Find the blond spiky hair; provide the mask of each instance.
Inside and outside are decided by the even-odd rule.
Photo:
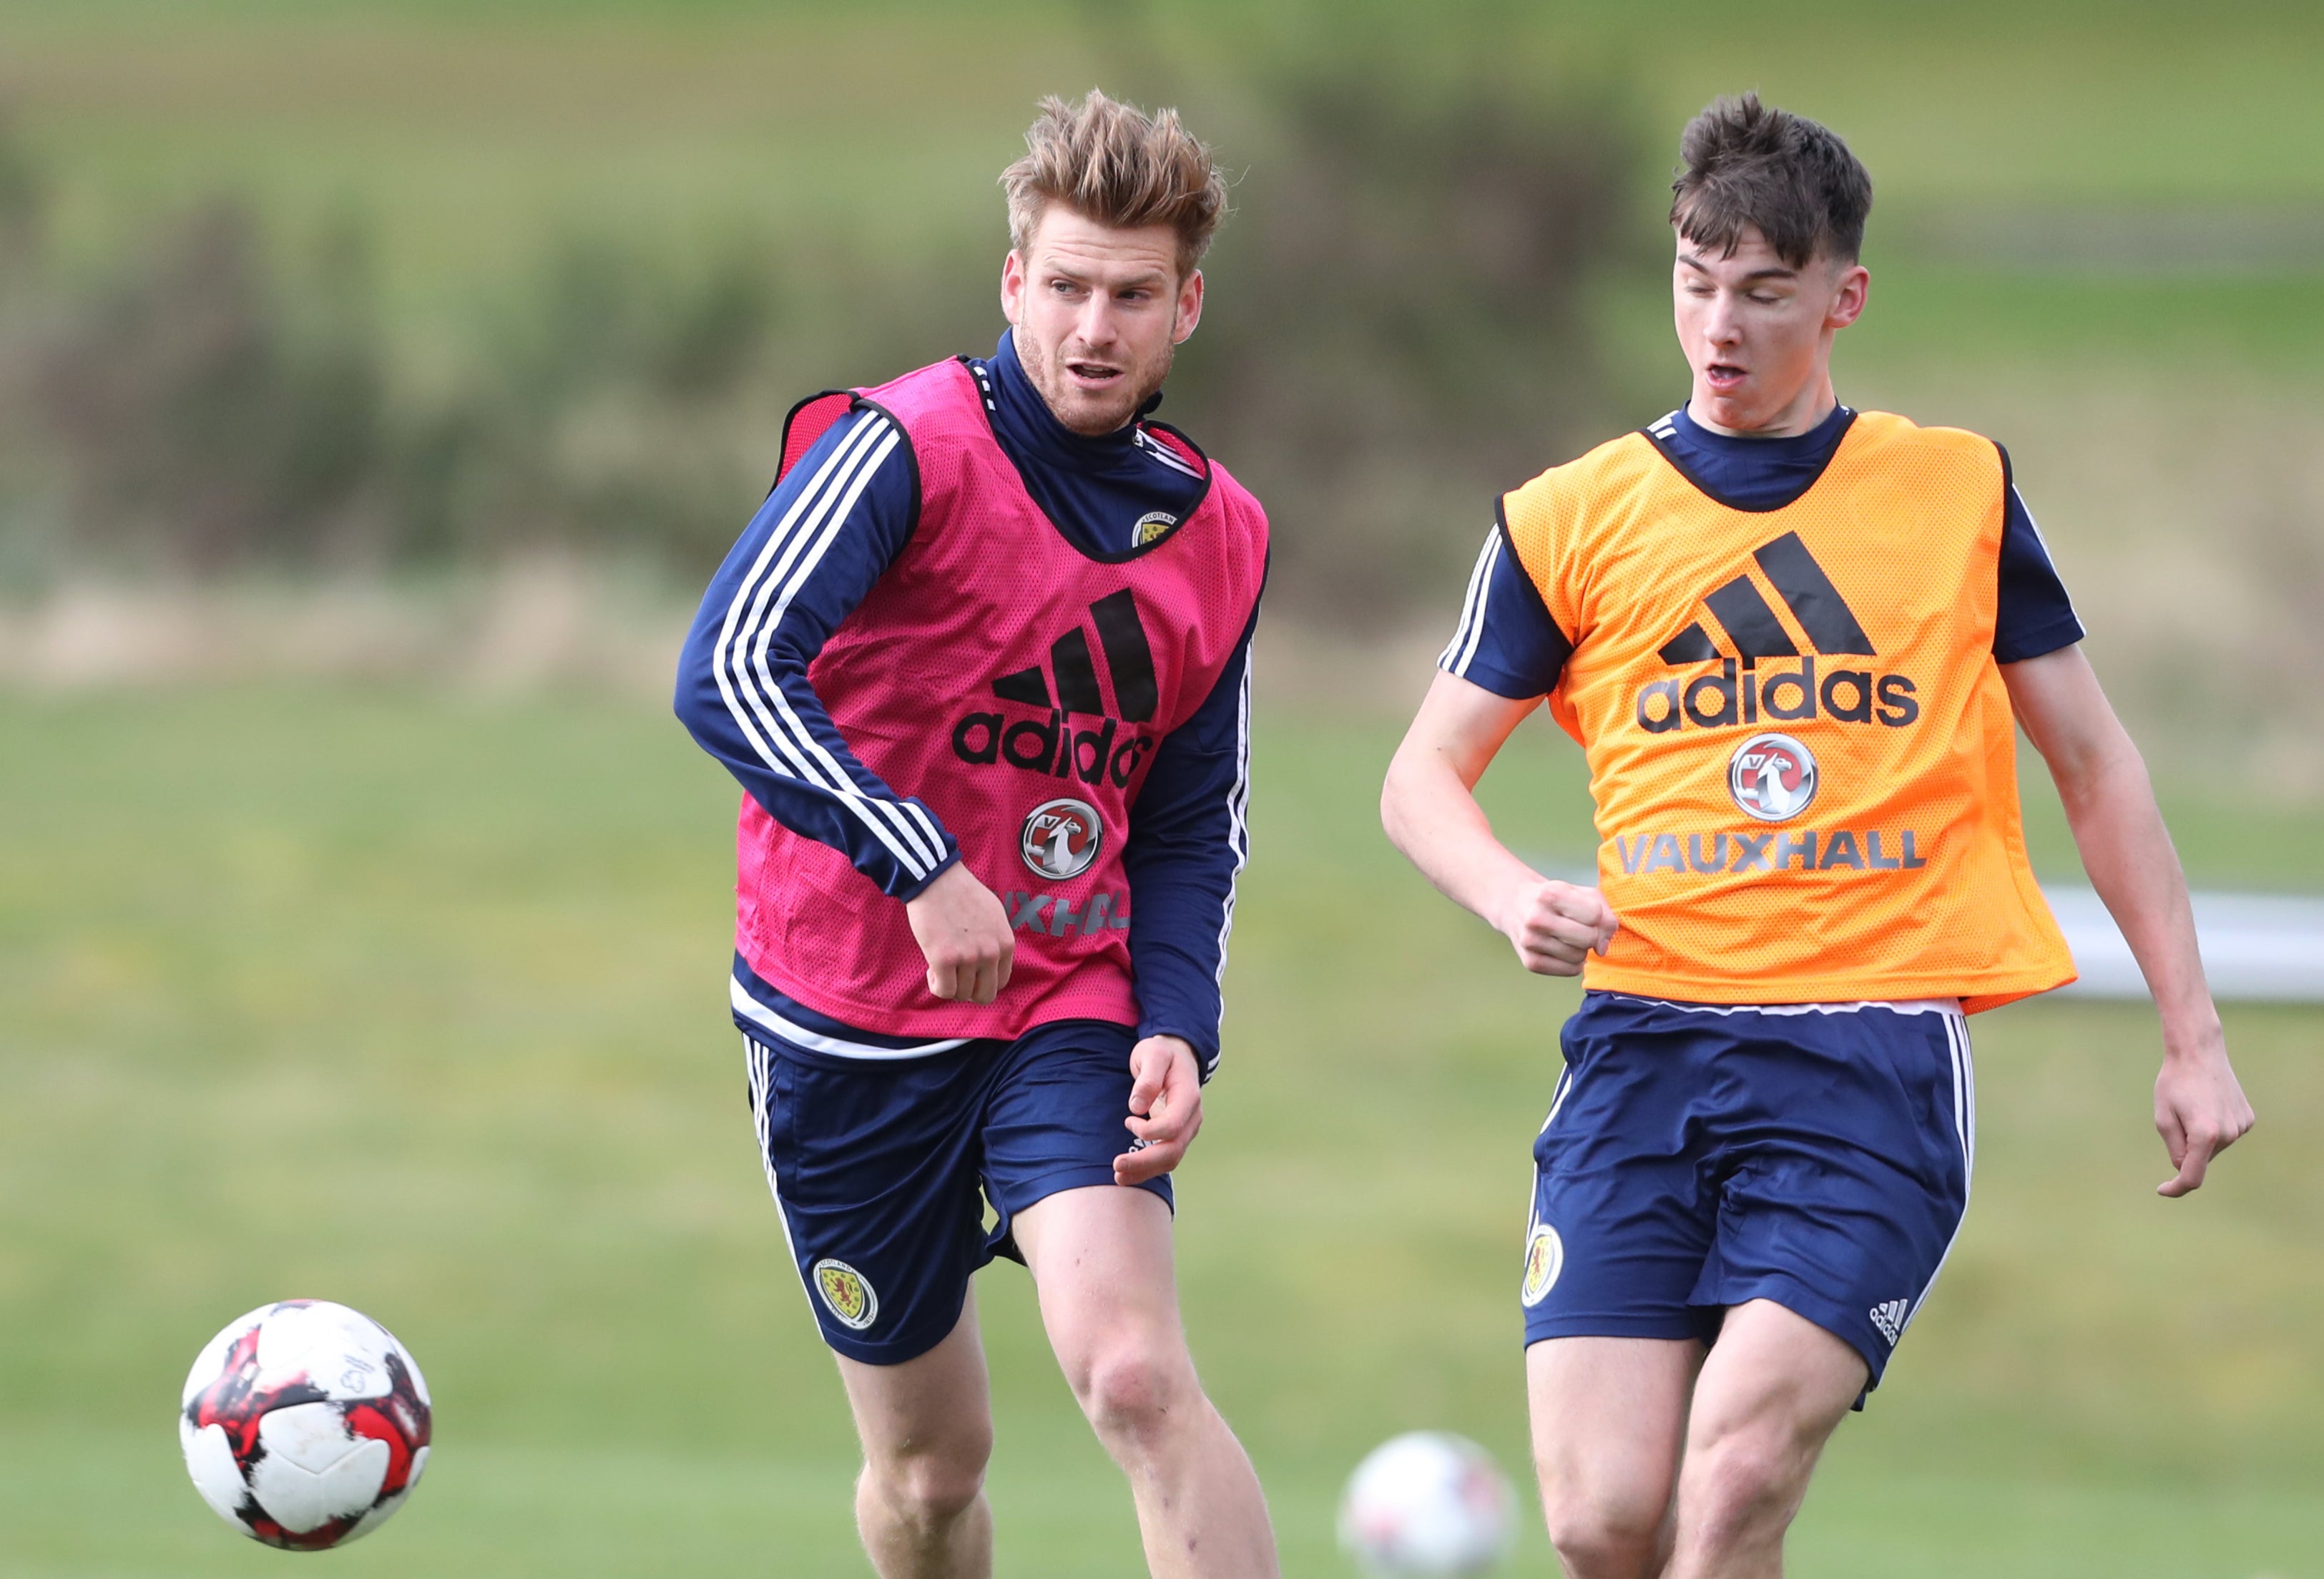
[[[1227,187],[1206,146],[1184,129],[1174,108],[1148,115],[1093,88],[1077,106],[1052,96],[1040,100],[1038,116],[1026,134],[1027,152],[999,178],[1007,198],[1011,245],[1021,253],[1028,245],[1048,202],[1060,202],[1096,223],[1122,229],[1168,224],[1177,234],[1177,265],[1183,277],[1199,263],[1227,209]]]

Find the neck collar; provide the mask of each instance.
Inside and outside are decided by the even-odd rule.
[[[1693,419],[1687,404],[1683,403],[1665,420],[1682,442],[1702,448],[1766,456],[1806,457],[1835,448],[1855,413],[1843,404],[1838,404],[1814,427],[1800,434],[1769,437],[1717,432]]]
[[[1697,491],[1725,507],[1750,513],[1766,513],[1790,506],[1819,483],[1835,457],[1858,414],[1852,409],[1839,405],[1818,427],[1803,435],[1753,439],[1712,432],[1692,420],[1683,405],[1642,430],[1667,463]],[[1733,479],[1738,461],[1743,471],[1775,475],[1781,482],[1774,489],[1753,489],[1746,495],[1731,492],[1721,482]]]
[[[1015,444],[1052,465],[1084,471],[1117,466],[1136,443],[1143,418],[1160,404],[1159,391],[1147,401],[1127,423],[1107,433],[1093,436],[1076,433],[1059,421],[1030,379],[1016,352],[1013,330],[1004,330],[990,361],[971,364],[995,424]]]

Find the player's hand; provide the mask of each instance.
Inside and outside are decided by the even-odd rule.
[[[1588,955],[1593,950],[1603,956],[1618,929],[1619,920],[1599,890],[1536,876],[1517,888],[1503,903],[1497,923],[1528,971],[1547,975],[1570,976],[1578,975]]]
[[[1115,1184],[1131,1187],[1176,1168],[1200,1130],[1203,1116],[1199,1064],[1192,1046],[1180,1038],[1164,1035],[1143,1039],[1131,1049],[1130,1063],[1133,1083],[1125,1125],[1136,1138],[1137,1145],[1113,1160]]]
[[[2155,1123],[2177,1175],[2157,1187],[2158,1194],[2172,1198],[2182,1196],[2201,1187],[2209,1160],[2249,1131],[2256,1119],[2228,1060],[2222,1033],[2214,1030],[2190,1050],[2167,1054],[2154,1085]]]
[[[1009,981],[1013,963],[1013,937],[1001,900],[961,863],[954,863],[906,904],[913,935],[927,961],[928,991],[938,998],[989,1005]]]

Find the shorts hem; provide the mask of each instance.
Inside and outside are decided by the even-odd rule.
[[[1568,1337],[1602,1337],[1705,1341],[1715,1325],[1689,1312],[1669,1312],[1651,1315],[1573,1314],[1536,1317],[1529,1314],[1525,1323],[1525,1346],[1528,1348],[1536,1343]]]
[[[966,1307],[967,1288],[964,1282],[959,1301],[950,1320],[931,1334],[923,1325],[881,1338],[871,1338],[843,1330],[835,1332],[816,1310],[817,1330],[825,1346],[837,1354],[862,1364],[885,1367],[906,1363],[933,1350],[957,1328]]]
[[[1780,1306],[1846,1343],[1867,1363],[1868,1374],[1864,1390],[1868,1394],[1878,1387],[1895,1345],[1883,1345],[1870,1334],[1868,1320],[1852,1315],[1846,1307],[1811,1291],[1788,1275],[1765,1274],[1721,1286],[1715,1306],[1697,1307],[1724,1311],[1751,1300],[1764,1298]]]
[[[1130,1187],[1117,1187],[1111,1165],[1083,1165],[1053,1170],[1013,1182],[1010,1196],[1024,1197],[1006,1204],[993,1197],[988,1183],[987,1195],[999,1218],[987,1238],[980,1268],[1001,1257],[1025,1265],[1025,1259],[1014,1235],[1015,1216],[1053,1196],[1081,1187],[1137,1187],[1159,1196],[1175,1219],[1175,1199],[1167,1173]]]
[[[992,1199],[994,1209],[1005,1217],[1013,1217],[1052,1196],[1075,1188],[1116,1185],[1111,1163],[1103,1165],[1080,1165],[1050,1170],[1024,1178],[1011,1180],[1006,1190],[1007,1199]],[[1175,1214],[1175,1199],[1167,1173],[1128,1187],[1142,1188],[1159,1196]]]

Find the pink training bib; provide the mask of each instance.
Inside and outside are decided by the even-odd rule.
[[[930,994],[903,903],[879,891],[835,849],[788,831],[745,794],[737,828],[737,950],[761,977],[791,998],[860,1029],[900,1036],[1012,1038],[1040,1023],[1075,1017],[1137,1023],[1127,937],[1134,903],[1120,857],[1152,753],[1212,692],[1250,620],[1264,581],[1268,525],[1262,507],[1220,466],[1166,429],[1148,429],[1210,477],[1210,490],[1182,523],[1149,545],[1099,559],[1074,548],[1037,506],[993,434],[969,369],[953,359],[860,394],[835,394],[801,408],[786,436],[785,469],[855,402],[885,411],[906,434],[918,474],[921,509],[912,539],[809,667],[809,679],[840,733],[864,763],[899,792],[924,799],[958,842],[966,868],[1002,898],[1017,940],[1012,980],[991,1006],[941,1001]]]

